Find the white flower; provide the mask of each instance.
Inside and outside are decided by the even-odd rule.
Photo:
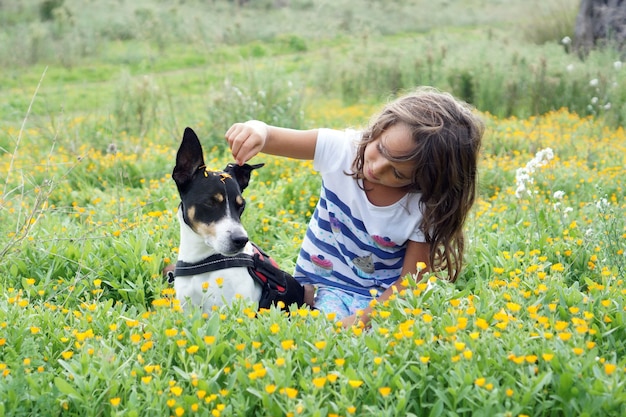
[[[553,198],[559,200],[563,198],[565,194],[565,192],[561,190],[559,190],[555,192],[554,191]]]
[[[522,194],[525,193],[532,195],[531,191],[527,189],[526,184],[533,184],[534,180],[532,176],[536,169],[547,164],[550,160],[554,158],[554,154],[551,148],[546,148],[537,152],[534,157],[527,163],[525,167],[516,169],[516,186],[517,186],[515,194],[517,198],[521,198]]]
[[[595,87],[598,86],[599,82],[600,81],[596,78],[590,80],[589,84],[591,87]]]
[[[611,106],[611,103],[609,102],[607,103],[603,106],[604,110],[610,110]]]
[[[518,168],[516,171],[516,183],[517,187],[515,192],[516,198],[521,198],[523,193],[527,193],[530,194],[526,187],[526,183],[533,181],[529,174],[526,168]]]
[[[620,61],[615,61],[613,64],[615,70],[620,70],[622,68],[622,64],[624,64]]]
[[[532,179],[528,173],[527,169],[523,168],[520,168],[516,170],[516,180],[517,180],[521,182],[527,182]]]
[[[572,41],[570,37],[568,36],[564,36],[566,37],[562,38],[561,42],[563,45],[567,45],[571,44]]]
[[[602,210],[609,206],[609,203],[607,199],[605,198],[601,198],[600,200],[596,201],[595,206],[600,210]]]
[[[537,168],[546,164],[555,157],[552,149],[548,147],[537,152],[534,159],[530,161],[532,163],[533,161]]]
[[[566,69],[568,72],[572,72],[574,69],[574,65],[572,64],[570,64],[566,66]]]

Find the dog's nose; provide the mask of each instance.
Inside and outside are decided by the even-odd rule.
[[[233,233],[231,236],[231,241],[232,241],[234,246],[235,246],[239,249],[243,248],[249,240],[247,235],[242,233]]]

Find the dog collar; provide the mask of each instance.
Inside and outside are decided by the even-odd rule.
[[[176,264],[174,273],[174,277],[181,276],[191,276],[223,269],[235,267],[250,267],[254,266],[254,261],[252,256],[244,254],[240,254],[235,256],[229,257],[219,254],[215,254],[195,263],[190,263],[179,261]]]

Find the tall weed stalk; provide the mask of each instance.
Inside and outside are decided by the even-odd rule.
[[[17,167],[26,125],[36,98],[47,71],[46,67],[35,90],[19,131],[18,136],[10,160],[0,201],[0,218],[5,218],[4,225],[12,218],[14,222],[13,231],[1,236],[4,241],[0,243],[0,259],[5,259],[5,255],[16,245],[26,238],[36,222],[43,213],[47,205],[47,201],[56,183],[50,179],[45,179],[38,184],[33,184],[30,177]],[[50,151],[52,154],[55,145],[53,140]],[[11,177],[20,177],[15,180]]]

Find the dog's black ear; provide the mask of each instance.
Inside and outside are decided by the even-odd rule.
[[[241,165],[229,163],[223,171],[231,175],[235,179],[239,186],[242,191],[248,186],[252,170],[263,167],[264,163],[252,165],[246,164]]]
[[[196,134],[191,128],[187,127],[184,132],[181,145],[177,153],[176,161],[176,165],[173,171],[172,176],[178,187],[182,187],[190,181],[197,170],[202,166],[204,166],[203,151],[199,140]]]

